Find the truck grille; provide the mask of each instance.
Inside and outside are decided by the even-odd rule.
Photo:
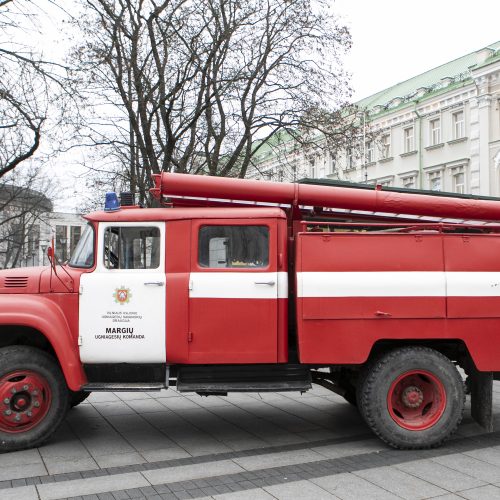
[[[4,282],[4,287],[7,288],[23,288],[27,287],[28,281],[28,277],[24,276],[12,276],[8,277],[5,277]]]

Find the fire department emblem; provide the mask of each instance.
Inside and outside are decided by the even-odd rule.
[[[116,303],[123,304],[127,303],[129,302],[132,295],[129,288],[126,288],[122,286],[121,288],[116,288],[114,294],[113,292],[113,296],[114,298]]]

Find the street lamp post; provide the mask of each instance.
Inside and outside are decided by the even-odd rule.
[[[46,265],[45,264],[45,253],[48,246],[48,243],[44,241],[43,240],[40,244],[40,247],[42,251],[42,266]]]

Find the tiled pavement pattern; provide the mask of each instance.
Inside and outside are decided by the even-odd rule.
[[[94,394],[84,403],[70,412],[62,429],[48,445],[38,449],[0,455],[0,500],[60,499],[65,498],[103,500],[212,498],[220,500],[233,499],[399,499],[500,499],[500,383],[495,384],[495,410],[498,432],[486,434],[471,420],[469,409],[456,437],[440,449],[408,452],[392,450],[371,435],[354,408],[332,393],[318,387],[304,395],[296,393],[242,394],[205,398],[192,394],[182,395],[171,389],[157,393],[110,393]]]

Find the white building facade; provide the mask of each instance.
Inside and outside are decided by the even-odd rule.
[[[266,150],[259,161],[257,178],[279,180],[298,179],[302,177],[335,179],[388,186],[493,196],[500,196],[500,41],[476,52],[472,53],[384,90],[357,103],[360,111],[359,121],[370,140],[362,141],[343,151],[310,155],[289,145],[283,146],[281,155],[274,150]]]
[[[85,220],[78,214],[53,212],[51,201],[39,192],[14,186],[4,186],[0,193],[0,246],[0,269],[8,267],[25,267],[43,265],[47,265],[48,261],[46,253],[53,240],[56,257],[62,262],[67,260],[78,242],[86,224]]]

